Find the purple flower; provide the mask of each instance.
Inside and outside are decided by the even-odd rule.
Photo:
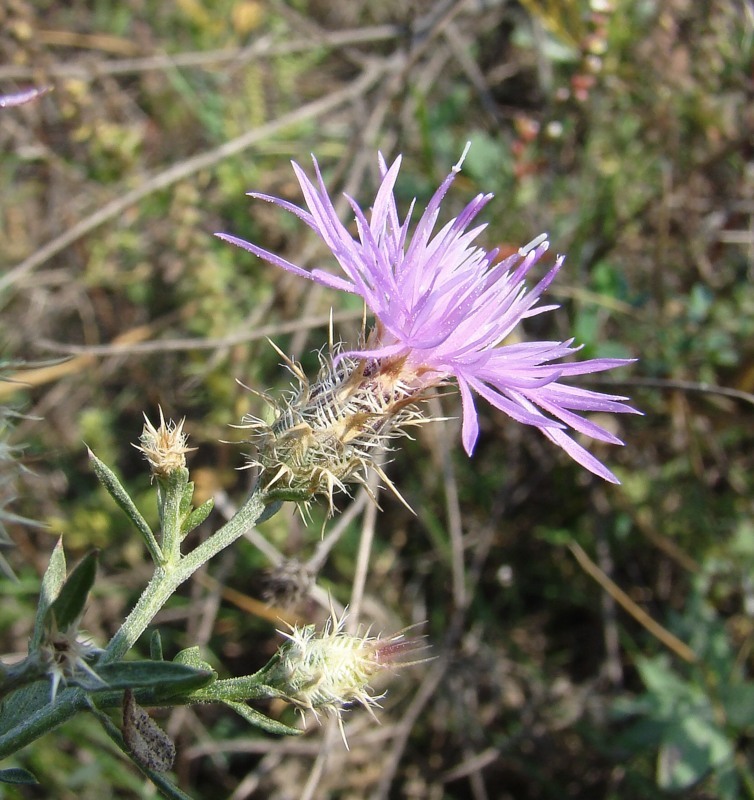
[[[258,193],[249,193],[292,212],[316,232],[332,252],[346,277],[339,277],[320,269],[306,270],[258,246],[228,234],[216,235],[275,265],[329,287],[360,295],[377,320],[365,348],[345,354],[353,358],[398,365],[400,384],[419,390],[456,379],[463,403],[463,445],[470,455],[479,434],[474,392],[517,421],[536,427],[582,466],[610,482],[619,482],[613,473],[566,432],[570,429],[606,443],[623,444],[617,437],[596,423],[581,416],[583,412],[639,413],[623,403],[627,398],[569,386],[561,382],[562,378],[605,371],[631,362],[623,359],[605,358],[566,362],[562,360],[578,351],[571,340],[502,344],[522,320],[557,307],[537,304],[564,262],[560,255],[544,277],[531,288],[525,278],[550,246],[544,233],[514,254],[496,264],[497,249],[488,252],[473,243],[487,225],[469,226],[494,195],[478,194],[459,215],[434,233],[442,200],[461,167],[463,156],[434,194],[411,235],[409,231],[414,202],[403,222],[399,217],[393,192],[402,159],[398,157],[389,168],[380,154],[381,182],[369,218],[352,198],[346,197],[355,215],[357,238],[338,219],[315,158],[316,183],[312,182],[297,163],[293,164],[308,210],[281,199]]]
[[[45,94],[51,90],[51,87],[31,87],[31,88],[10,94],[0,95],[0,108],[13,107],[25,104]]]

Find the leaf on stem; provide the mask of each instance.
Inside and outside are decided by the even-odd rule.
[[[184,517],[181,527],[181,533],[183,538],[205,521],[214,507],[214,499],[210,498],[201,505],[193,510]]]
[[[32,773],[22,768],[9,768],[0,770],[0,783],[19,785],[29,785],[38,784],[38,781]]]
[[[38,648],[43,638],[45,621],[48,610],[58,596],[66,578],[66,564],[62,536],[57,542],[52,552],[49,563],[42,580],[39,602],[36,615],[34,628],[29,647],[30,652]]]
[[[180,651],[174,658],[172,663],[183,665],[198,670],[208,671],[214,675],[215,679],[217,678],[217,673],[208,662],[201,657],[201,652],[199,646],[193,646]]]
[[[128,689],[135,690],[150,689],[154,691],[154,699],[165,698],[190,692],[206,686],[214,680],[216,674],[211,671],[173,662],[142,660],[117,662],[96,666],[98,676],[107,684],[102,690]]]
[[[65,581],[56,597],[49,607],[46,616],[47,625],[54,624],[57,630],[61,631],[77,626],[96,576],[97,563],[99,551],[94,549],[84,557]]]
[[[163,653],[161,635],[159,630],[155,629],[152,633],[150,639],[150,657],[152,661],[163,661]]]
[[[253,726],[272,734],[283,735],[302,735],[302,730],[291,727],[271,718],[252,708],[244,702],[226,700],[222,702],[237,713]]]
[[[155,563],[162,563],[164,559],[161,549],[151,529],[139,511],[113,471],[94,455],[92,451],[88,450],[93,469],[97,477],[116,503],[126,514],[142,535]]]

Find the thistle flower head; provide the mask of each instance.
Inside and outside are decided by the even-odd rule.
[[[347,197],[355,218],[356,237],[340,222],[315,159],[316,181],[310,180],[298,164],[293,164],[307,207],[253,192],[250,196],[268,201],[293,213],[320,236],[340,266],[343,278],[320,269],[306,270],[265,249],[226,233],[218,236],[279,267],[329,287],[360,295],[377,320],[373,331],[362,349],[342,354],[339,358],[359,365],[361,372],[390,376],[405,393],[418,393],[453,379],[459,386],[463,408],[462,441],[470,455],[479,436],[475,394],[518,421],[535,427],[581,465],[608,481],[618,482],[612,472],[570,436],[568,429],[608,443],[623,444],[614,434],[581,415],[588,411],[634,413],[622,397],[574,387],[562,382],[563,378],[605,371],[630,362],[621,359],[601,358],[578,361],[563,361],[578,351],[571,340],[504,343],[523,320],[556,307],[538,303],[562,266],[565,257],[559,255],[543,278],[529,286],[528,275],[550,247],[544,233],[509,257],[498,262],[498,250],[487,251],[474,243],[486,225],[471,225],[493,195],[479,193],[457,217],[435,231],[441,204],[461,168],[463,156],[438,188],[411,233],[412,204],[405,218],[399,217],[394,192],[402,159],[398,157],[390,166],[379,156],[381,181],[369,218],[354,199]]]
[[[420,663],[423,659],[414,657],[426,648],[422,639],[405,637],[405,631],[387,638],[369,636],[368,632],[364,634],[349,634],[344,629],[346,614],[339,619],[334,614],[320,633],[314,625],[291,627],[290,632],[280,631],[287,640],[278,651],[276,665],[265,677],[266,682],[280,691],[282,697],[296,706],[303,713],[310,710],[317,719],[320,712],[336,717],[342,729],[342,711],[354,702],[360,704],[372,714],[385,694],[373,695],[369,682],[376,674],[388,669]]]
[[[195,449],[186,446],[188,437],[183,430],[184,419],[177,423],[171,420],[166,422],[160,407],[160,425],[156,428],[144,413],[145,424],[142,433],[139,438],[140,445],[134,445],[145,457],[149,464],[152,474],[160,479],[166,477],[172,472],[186,467],[186,461],[185,454]]]
[[[394,378],[388,380],[376,362],[347,356],[333,358],[321,355],[321,367],[316,382],[310,383],[298,363],[285,359],[298,384],[280,401],[271,401],[276,416],[271,423],[249,415],[243,420],[257,451],[250,464],[260,468],[266,491],[281,490],[300,494],[306,499],[316,494],[327,495],[332,509],[333,494],[336,490],[347,491],[346,483],[359,483],[369,491],[368,476],[372,470],[401,497],[377,462],[377,455],[387,449],[394,438],[405,433],[405,427],[422,422],[423,417],[416,405],[417,393]]]

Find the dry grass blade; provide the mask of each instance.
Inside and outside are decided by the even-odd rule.
[[[100,226],[118,217],[127,209],[152,194],[168,187],[243,151],[285,129],[300,123],[326,114],[360,97],[365,93],[386,74],[394,70],[400,59],[386,59],[376,65],[371,66],[346,86],[284,115],[277,119],[249,131],[211,151],[203,153],[174,165],[149,179],[138,187],[107,203],[98,211],[74,225],[67,231],[49,242],[0,278],[0,292],[6,291],[54,256]]]
[[[664,645],[687,663],[696,663],[698,659],[694,651],[685,643],[657,622],[639,606],[592,561],[580,545],[572,541],[569,547],[580,566],[626,611]]]

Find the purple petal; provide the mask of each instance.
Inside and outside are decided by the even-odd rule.
[[[414,203],[401,223],[394,195],[401,164],[400,156],[389,165],[379,153],[380,183],[369,215],[353,198],[347,198],[355,217],[357,238],[339,220],[316,161],[313,157],[315,179],[311,181],[297,163],[292,164],[304,197],[306,209],[261,193],[251,195],[289,211],[314,230],[331,251],[345,277],[336,277],[322,270],[305,270],[259,247],[225,234],[220,237],[286,270],[326,285],[360,295],[379,323],[369,348],[346,354],[380,363],[401,359],[401,378],[419,389],[442,384],[454,377],[458,382],[463,408],[462,441],[470,455],[479,435],[474,393],[522,424],[536,427],[581,465],[608,481],[618,482],[614,475],[567,433],[569,429],[609,443],[622,443],[610,431],[581,415],[588,412],[638,413],[620,396],[568,386],[560,381],[573,376],[601,372],[628,364],[631,360],[606,358],[570,361],[580,348],[569,341],[503,343],[526,319],[554,310],[558,306],[539,302],[565,263],[561,254],[538,281],[527,284],[530,275],[549,249],[549,242],[543,233],[509,257],[496,263],[497,251],[486,251],[475,244],[487,226],[473,222],[493,196],[479,193],[452,219],[435,231],[442,202],[461,167],[463,157],[437,188],[410,235],[409,230]]]
[[[53,89],[49,86],[43,87],[33,87],[15,93],[0,95],[0,108],[6,108],[19,106],[25,104],[42,96]]]

